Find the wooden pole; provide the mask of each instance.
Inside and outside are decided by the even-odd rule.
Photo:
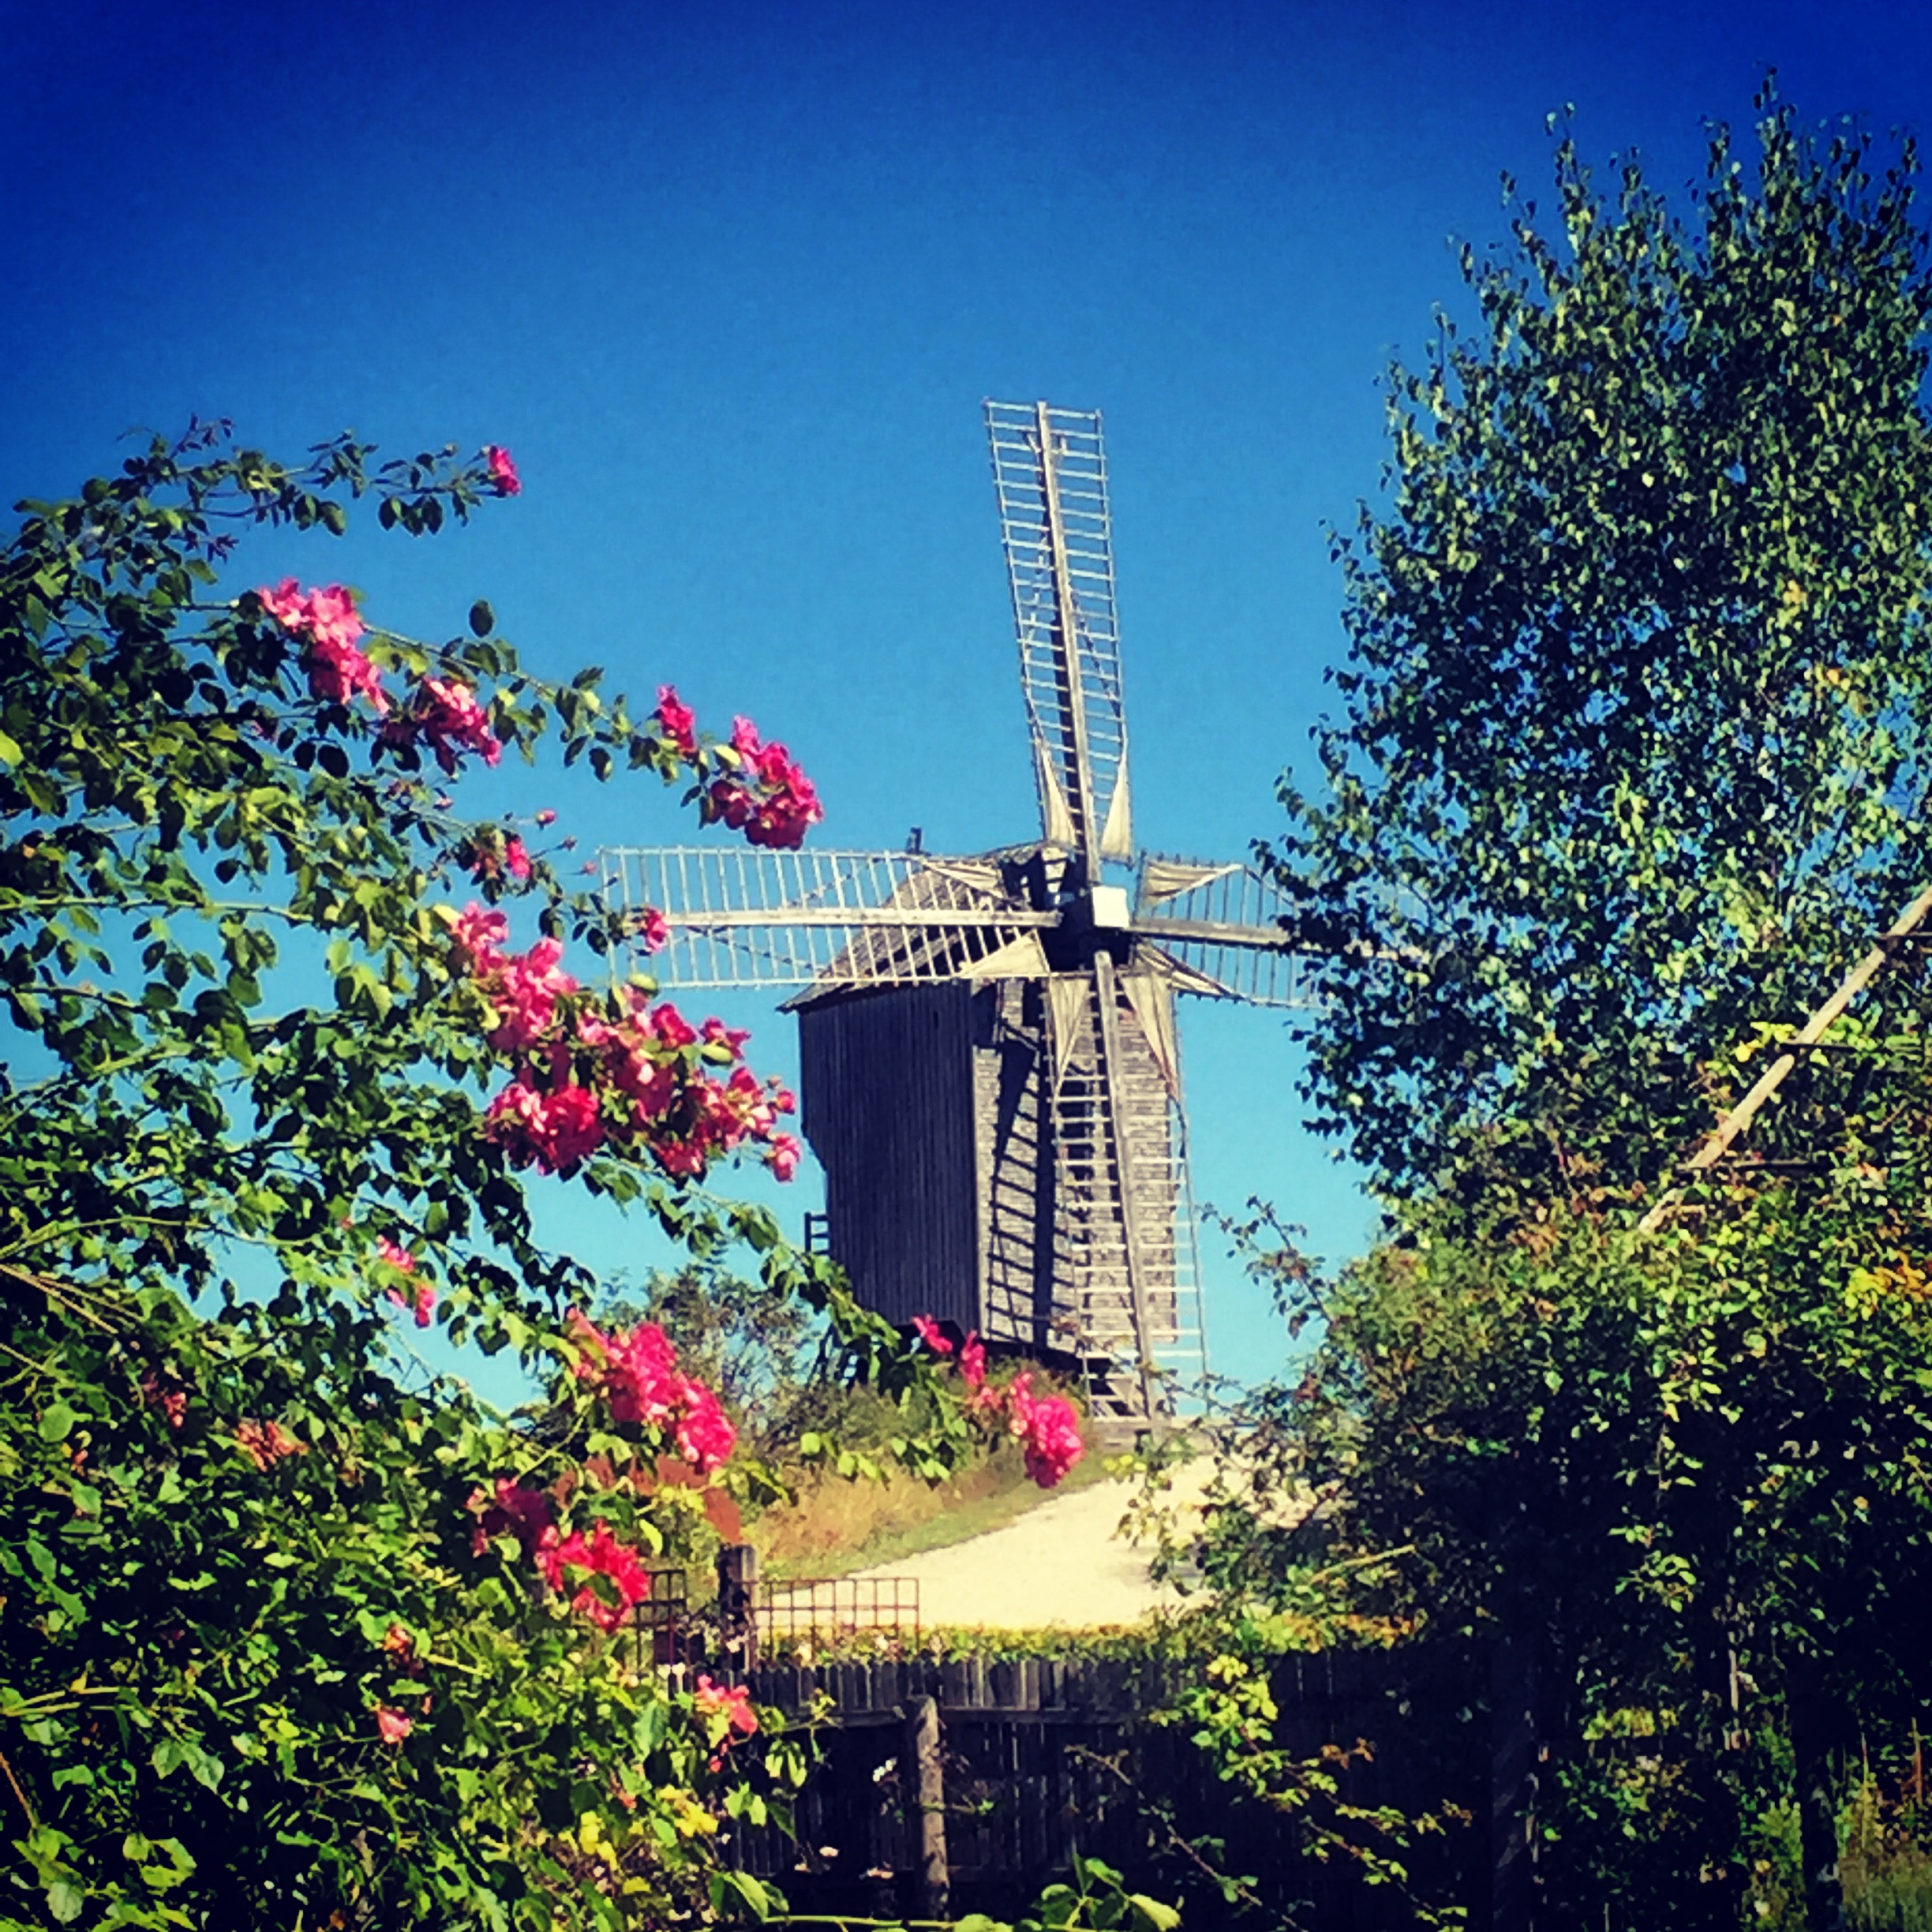
[[[949,1917],[949,1882],[944,1803],[944,1784],[938,1709],[934,1698],[927,1695],[912,1700],[907,1709],[902,1764],[910,1822],[913,1833],[919,1917],[942,1921]]]
[[[1741,1101],[1724,1118],[1686,1166],[1692,1172],[1703,1171],[1714,1165],[1779,1088],[1798,1061],[1796,1050],[1817,1043],[1891,957],[1896,943],[1913,934],[1932,911],[1932,888],[1926,889],[1911,903],[1810,1018],[1791,1043],[1766,1069]],[[1639,1225],[1643,1232],[1653,1231],[1676,1198],[1674,1193],[1659,1200]]]
[[[754,1603],[757,1578],[757,1552],[749,1544],[728,1544],[720,1548],[717,1556],[717,1613],[720,1631],[728,1653],[747,1669],[754,1668],[758,1661]]]

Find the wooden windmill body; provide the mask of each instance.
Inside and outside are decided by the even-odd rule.
[[[605,852],[605,889],[616,904],[661,912],[671,936],[649,968],[670,987],[799,987],[803,1128],[826,1174],[826,1245],[866,1304],[898,1323],[927,1314],[1003,1345],[1080,1364],[1097,1415],[1131,1426],[1164,1410],[1174,1384],[1206,1368],[1174,1008],[1178,993],[1283,1006],[1298,1003],[1297,960],[1275,920],[1277,896],[1250,869],[1134,854],[1103,444],[1099,414],[989,402],[986,407],[1042,817],[1038,841],[957,859],[926,853],[673,848]]]

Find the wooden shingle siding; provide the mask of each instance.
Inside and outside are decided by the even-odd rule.
[[[885,990],[814,1003],[800,1012],[803,1129],[826,1170],[831,1252],[846,1269],[863,1303],[898,1324],[925,1313],[967,1327],[977,1325],[980,1244],[976,1176],[972,987],[959,982]]]

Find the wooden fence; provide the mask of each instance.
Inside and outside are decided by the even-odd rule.
[[[1302,1856],[1289,1821],[1230,1806],[1211,1761],[1181,1730],[1145,1721],[1173,1695],[1177,1666],[1087,1659],[839,1663],[814,1668],[766,1664],[751,1674],[754,1698],[803,1720],[821,1694],[830,1702],[820,1737],[825,1758],[798,1799],[796,1839],[771,1828],[740,1830],[730,1851],[734,1864],[778,1883],[797,1910],[878,1916],[1015,1912],[1081,1852],[1125,1870],[1139,1888],[1160,1893],[1165,1826],[1143,1797],[1159,1799],[1182,1835],[1223,1837],[1227,1870],[1255,1875],[1273,1900],[1303,1900],[1307,1922],[1326,1932],[1376,1932],[1412,1923],[1398,1894],[1364,1885],[1347,1859],[1323,1864]],[[1386,1734],[1398,1718],[1399,1690],[1380,1653],[1343,1653],[1282,1660],[1271,1685],[1282,1713],[1276,1742],[1298,1754]],[[1403,1803],[1412,1795],[1384,1754],[1345,1771],[1346,1797],[1353,1803]]]

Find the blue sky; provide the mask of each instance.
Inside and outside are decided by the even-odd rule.
[[[1544,115],[1572,102],[1579,142],[1600,163],[1634,146],[1653,181],[1678,191],[1697,174],[1708,117],[1743,122],[1766,64],[1805,117],[1911,125],[1932,83],[1932,16],[1907,6],[1370,5],[743,5],[153,6],[69,0],[58,7],[0,5],[0,218],[9,286],[0,303],[0,484],[9,497],[62,492],[114,462],[123,431],[226,414],[252,444],[289,452],[350,425],[391,454],[450,441],[511,447],[527,488],[455,537],[266,544],[245,578],[347,577],[385,626],[441,635],[483,593],[537,668],[564,674],[590,661],[635,693],[671,680],[718,726],[741,709],[796,751],[828,801],[823,843],[968,851],[1029,836],[1036,825],[979,404],[988,395],[1102,409],[1107,424],[1138,833],[1158,849],[1230,857],[1277,828],[1276,775],[1299,766],[1342,644],[1339,585],[1321,532],[1379,488],[1382,370],[1427,341],[1433,305],[1456,299],[1451,238],[1495,238],[1504,168],[1533,193],[1547,177]],[[1191,1002],[1185,1019],[1197,1195],[1230,1208],[1262,1194],[1333,1259],[1357,1249],[1373,1218],[1349,1174],[1298,1129],[1296,1051],[1276,1017]],[[583,846],[680,837],[668,798],[510,778],[506,806],[556,805]],[[1211,1242],[1209,1316],[1217,1367],[1249,1376],[1279,1365],[1285,1344]],[[557,1195],[545,1204],[552,1235],[603,1267],[650,1264],[649,1236]],[[762,1068],[793,1064],[790,1025],[765,1008],[733,1005]],[[816,1199],[808,1175],[785,1198],[791,1217]]]

